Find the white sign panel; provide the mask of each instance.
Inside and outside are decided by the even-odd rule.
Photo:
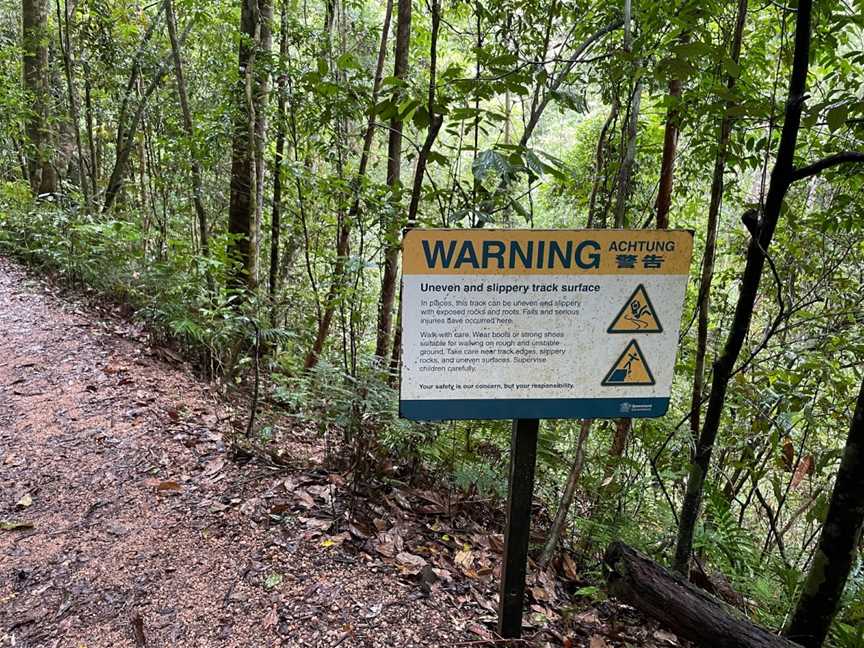
[[[402,364],[400,415],[419,420],[468,419],[658,417],[668,410],[682,310],[692,251],[692,232],[671,230],[411,230],[403,241]]]

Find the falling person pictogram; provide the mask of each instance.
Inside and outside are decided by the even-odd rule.
[[[623,352],[618,358],[602,382],[602,386],[628,386],[655,385],[655,380],[643,353],[636,340],[631,340]]]

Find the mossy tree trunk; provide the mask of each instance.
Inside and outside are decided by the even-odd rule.
[[[820,539],[795,610],[785,630],[786,637],[808,648],[818,648],[823,644],[837,611],[851,569],[856,559],[864,521],[864,380],[862,382],[852,422]]]

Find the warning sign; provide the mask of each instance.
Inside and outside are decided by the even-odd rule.
[[[662,333],[663,329],[653,305],[649,297],[644,285],[640,284],[628,299],[607,330],[608,333]]]
[[[483,230],[412,229],[403,238],[402,358],[399,414],[413,420],[659,417],[666,412],[670,399],[682,312],[693,248],[693,232],[676,230]]]
[[[654,385],[655,380],[640,348],[636,340],[631,340],[601,384],[607,386],[621,386]]]

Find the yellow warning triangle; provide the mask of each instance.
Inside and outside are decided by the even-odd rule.
[[[607,330],[607,333],[661,333],[663,329],[655,310],[651,302],[644,285],[640,284],[628,299]]]
[[[636,340],[631,340],[602,382],[602,386],[622,386],[655,385],[655,380],[640,348]]]

